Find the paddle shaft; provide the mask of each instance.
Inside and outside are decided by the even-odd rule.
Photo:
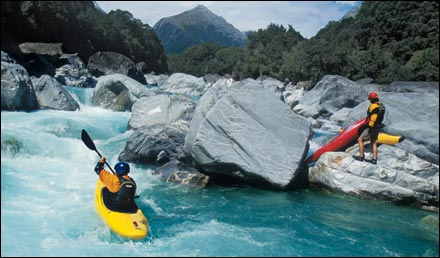
[[[95,151],[99,156],[101,159],[102,157],[102,156],[98,150],[97,150],[95,145],[93,142],[93,141],[88,134],[84,128],[81,135],[82,140],[86,146],[90,149]],[[111,166],[105,160],[105,163],[110,169],[113,174],[116,174],[113,170]]]

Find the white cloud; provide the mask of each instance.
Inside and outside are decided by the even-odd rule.
[[[360,1],[335,1],[336,3],[341,4],[345,4],[353,6],[354,6]]]
[[[358,1],[163,1],[159,2],[153,1],[98,1],[99,6],[107,12],[113,9],[127,10],[136,18],[152,26],[162,18],[176,15],[193,8],[200,4],[205,6],[215,14],[221,16],[228,22],[241,31],[264,29],[271,23],[282,25],[286,27],[290,25],[304,37],[309,38],[313,36],[330,21],[334,21],[338,20],[348,12]]]

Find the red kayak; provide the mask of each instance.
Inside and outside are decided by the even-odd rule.
[[[356,122],[347,126],[333,139],[328,143],[313,153],[314,154],[304,161],[308,163],[314,162],[319,159],[319,158],[323,153],[332,151],[336,151],[340,150],[348,145],[358,138],[362,130],[367,123],[366,119],[364,118]]]

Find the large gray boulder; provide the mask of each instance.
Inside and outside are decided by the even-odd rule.
[[[98,52],[89,57],[87,68],[90,73],[96,77],[112,74],[122,74],[132,78],[142,84],[146,84],[145,78],[142,72],[138,71],[136,66],[134,62],[129,58],[119,53],[113,52]]]
[[[129,138],[123,150],[119,156],[119,160],[129,161],[146,164],[162,164],[172,159],[183,160],[185,157],[183,150],[184,141],[189,127],[188,122],[180,120],[171,124],[158,124],[151,126],[144,126],[137,129]]]
[[[162,181],[175,183],[185,185],[194,189],[199,189],[203,188],[208,184],[209,180],[209,176],[203,174],[191,167],[186,164],[176,160],[173,160],[154,170],[153,174],[160,176]]]
[[[25,55],[30,54],[32,54],[39,55],[43,57],[48,60],[52,64],[56,62],[63,53],[62,47],[62,43],[54,43],[32,42],[26,42],[19,44],[20,51]]]
[[[171,95],[162,94],[160,95],[145,97],[138,100],[132,107],[132,115],[128,123],[128,129],[136,129],[143,126],[151,126],[157,124],[167,124],[175,122],[181,119],[189,122],[192,118],[196,104],[189,98],[181,94]]]
[[[80,109],[79,105],[73,98],[67,90],[55,79],[47,75],[44,75],[39,78],[31,77],[31,78],[40,108],[45,108],[58,110],[73,111]]]
[[[89,76],[86,70],[86,66],[80,57],[76,54],[63,54],[58,60],[56,64],[55,74],[54,78],[62,84],[68,86],[86,88],[84,87],[88,87],[92,88],[96,86],[96,80]]]
[[[50,56],[52,57],[52,61],[55,62],[62,54],[63,53],[62,48],[62,43],[54,43],[34,42],[27,42],[19,44],[20,51],[24,54],[34,53],[37,54]]]
[[[272,90],[278,95],[281,97],[282,95],[282,93],[285,89],[286,85],[282,82],[274,78],[266,76],[261,76],[256,79],[256,80],[262,84],[264,88],[267,88]]]
[[[293,109],[295,106],[299,104],[299,100],[304,96],[304,88],[298,88],[300,89],[295,88],[292,86],[288,85],[285,91],[283,91],[283,99],[286,104],[291,108]]]
[[[217,74],[205,74],[203,77],[204,81],[205,79],[206,84],[211,85],[213,84],[218,80],[222,78],[226,78],[223,76],[221,76]]]
[[[9,54],[3,51],[1,51],[1,61],[3,61],[7,63],[11,63],[16,64],[17,62],[16,60],[12,58]]]
[[[55,69],[54,64],[63,53],[62,48],[62,43],[48,43],[30,42],[20,43],[19,46],[20,50],[26,62],[24,66],[30,75],[34,76],[39,77],[45,74],[51,76],[55,76]]]
[[[356,81],[357,84],[362,85],[367,85],[373,83],[374,79],[372,78],[367,77],[367,78],[360,79]]]
[[[279,96],[271,90],[264,87],[258,82],[249,80],[235,83],[229,88],[219,87],[213,87],[203,95],[193,117],[188,134],[185,140],[185,154],[195,163],[196,167],[201,167],[208,175],[215,174],[226,175],[239,181],[267,184],[277,188],[284,188],[294,181],[301,171],[302,161],[308,150],[308,141],[311,134],[310,123],[304,118],[291,111],[287,105],[280,100]]]
[[[231,87],[234,82],[235,81],[231,78],[228,78],[222,77],[220,78],[214,82],[207,85],[211,85],[211,87],[220,87],[227,88]]]
[[[111,75],[103,76],[99,77],[97,84],[93,92],[92,101],[93,105],[111,109],[115,111],[130,111],[134,103],[139,99],[146,96],[151,96],[156,94],[150,90],[143,85],[131,78],[122,74],[109,74]]]
[[[145,80],[146,78],[146,83],[149,85],[159,86],[159,87],[163,85],[169,77],[168,75],[162,74],[157,75],[153,74],[144,74]]]
[[[299,104],[293,108],[294,111],[306,117],[311,117],[315,118],[322,117],[328,117],[342,108],[353,108],[365,100],[368,95],[368,91],[363,87],[356,83],[344,77],[336,75],[327,75],[320,81],[309,91],[305,91],[303,97],[299,100]]]
[[[33,88],[32,83],[27,72],[25,68],[20,65],[14,63],[10,63],[2,61],[1,64],[1,110],[16,111],[22,110],[26,111],[30,111],[38,109],[38,102]]]
[[[358,155],[358,146],[356,145],[344,152],[330,152],[324,153],[313,167],[309,170],[309,180],[311,183],[321,185],[333,190],[350,194],[360,197],[374,198],[386,200],[398,203],[413,203],[421,205],[434,205],[438,207],[439,201],[439,166],[418,158],[414,155],[395,147],[387,145],[381,145],[379,148],[379,156],[377,166],[367,162],[361,162],[352,158],[352,155]]]
[[[189,95],[200,96],[204,94],[207,90],[207,86],[203,78],[204,77],[196,77],[191,75],[180,73],[175,73],[170,76],[167,79],[160,87],[162,90],[174,93],[179,93]]]

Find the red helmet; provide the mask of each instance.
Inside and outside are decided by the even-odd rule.
[[[378,99],[378,94],[375,92],[371,92],[370,94],[369,92],[368,99]]]

